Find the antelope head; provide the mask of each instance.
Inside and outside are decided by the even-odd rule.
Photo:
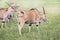
[[[41,7],[43,8],[43,12],[44,13],[40,14],[41,18],[44,22],[47,21],[46,15],[44,14],[46,14],[44,8],[45,7]]]
[[[6,2],[10,8],[11,10],[16,12],[16,8],[20,7],[14,3],[13,2],[9,3]]]

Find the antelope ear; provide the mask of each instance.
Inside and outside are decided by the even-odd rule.
[[[23,11],[19,11],[23,14],[25,13]]]
[[[24,15],[24,12],[23,11],[19,11],[18,13],[18,17],[19,15],[20,17]]]

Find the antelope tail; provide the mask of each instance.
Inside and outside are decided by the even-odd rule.
[[[45,10],[43,6],[42,9],[43,7],[43,12],[45,15]]]

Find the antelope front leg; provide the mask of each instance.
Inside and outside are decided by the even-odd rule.
[[[4,20],[2,20],[2,26],[0,27],[4,28],[2,27],[6,28],[6,21]]]
[[[37,24],[36,27],[38,32],[39,32],[39,28]]]
[[[20,36],[21,35],[21,31],[24,24],[24,22],[19,22],[18,26],[19,32]]]
[[[31,25],[33,24],[29,24],[29,33],[31,30]]]
[[[37,30],[39,33],[39,26],[40,22],[37,22],[36,25]]]

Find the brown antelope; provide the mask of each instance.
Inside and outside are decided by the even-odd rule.
[[[9,6],[9,8],[1,8],[0,11],[0,19],[2,22],[2,27],[6,27],[6,17],[7,19],[9,15],[10,16],[15,10],[16,12],[16,7],[18,6],[14,3],[7,3]]]
[[[42,14],[35,8],[33,8],[27,11],[18,11],[17,16],[18,23],[18,27],[20,35],[21,35],[21,31],[24,24],[29,24],[29,33],[31,29],[31,25],[33,24],[37,24],[36,25],[38,31],[38,26],[40,22],[40,20],[46,21],[46,18],[44,8],[43,9],[44,15],[42,12]]]
[[[10,20],[13,19],[13,14],[12,13],[8,15],[7,14],[7,18]],[[8,11],[8,8],[0,8],[0,10],[4,10]]]

